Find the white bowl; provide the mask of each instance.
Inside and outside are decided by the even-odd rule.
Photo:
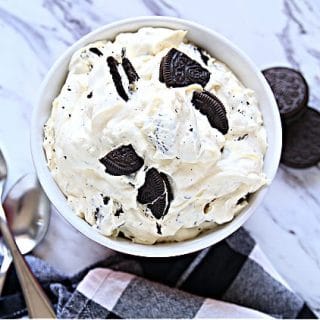
[[[139,17],[131,19],[122,20],[102,27],[90,33],[79,40],[66,51],[55,63],[48,73],[42,85],[37,104],[34,108],[31,129],[31,146],[34,164],[41,184],[52,203],[63,216],[69,222],[78,230],[89,238],[102,245],[120,252],[142,256],[155,257],[165,257],[186,254],[199,250],[214,244],[227,237],[241,226],[252,214],[261,202],[266,192],[266,187],[256,192],[245,209],[229,223],[220,226],[216,229],[206,232],[190,240],[174,243],[163,243],[152,245],[135,244],[128,240],[120,238],[112,238],[104,236],[96,231],[87,223],[73,213],[67,202],[65,197],[56,184],[47,166],[44,150],[42,146],[43,140],[43,126],[50,115],[52,101],[58,94],[65,80],[70,59],[73,53],[80,48],[93,41],[104,39],[114,39],[116,35],[122,32],[134,31],[145,26],[174,28],[188,30],[187,38],[191,41],[204,48],[212,55],[228,65],[231,69],[240,79],[244,85],[254,90],[257,94],[267,133],[268,147],[264,163],[264,171],[270,183],[274,177],[278,167],[281,149],[281,124],[278,109],[272,93],[266,81],[260,72],[245,54],[244,54],[228,40],[219,34],[198,24],[184,20],[168,17]]]

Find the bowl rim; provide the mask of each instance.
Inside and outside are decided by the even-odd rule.
[[[49,199],[58,212],[74,227],[84,235],[90,239],[110,249],[120,252],[133,255],[148,257],[165,257],[176,256],[194,252],[205,248],[217,243],[230,235],[242,226],[259,206],[263,199],[271,182],[275,176],[280,161],[282,134],[280,117],[274,97],[270,88],[265,79],[250,58],[237,47],[229,40],[215,31],[211,29],[194,22],[177,18],[161,16],[139,16],[139,17],[124,19],[104,25],[92,31],[79,39],[62,53],[51,67],[43,81],[39,90],[37,102],[33,110],[31,122],[30,138],[32,159],[40,182]],[[71,208],[67,204],[66,199],[62,200],[61,197],[62,193],[55,182],[46,163],[44,152],[42,145],[43,137],[42,139],[43,128],[38,123],[39,113],[43,104],[44,91],[52,77],[60,66],[66,59],[70,60],[70,56],[79,48],[95,40],[95,36],[108,30],[138,24],[137,29],[143,27],[139,25],[150,26],[156,25],[175,29],[177,24],[190,29],[194,29],[207,34],[223,43],[237,54],[254,72],[265,92],[271,106],[270,110],[273,120],[273,130],[277,139],[274,144],[273,154],[270,160],[268,174],[269,185],[262,188],[255,193],[248,206],[238,215],[232,220],[226,224],[220,226],[216,229],[205,232],[192,239],[179,242],[159,243],[152,245],[138,244],[124,239],[107,237],[101,234],[82,219],[72,212]],[[126,32],[134,30],[131,26]]]

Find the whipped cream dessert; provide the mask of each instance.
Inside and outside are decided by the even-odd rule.
[[[187,31],[146,27],[132,33],[121,33],[113,41],[105,40],[92,43],[75,52],[70,62],[68,74],[60,93],[53,103],[51,115],[44,128],[44,144],[48,165],[56,182],[66,197],[73,211],[105,236],[125,236],[135,242],[149,244],[166,241],[180,241],[194,237],[203,231],[232,220],[248,203],[248,197],[267,183],[263,168],[264,156],[267,146],[266,134],[256,95],[251,89],[245,87],[227,66],[187,40]]]

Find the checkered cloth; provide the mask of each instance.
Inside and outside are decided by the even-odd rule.
[[[58,318],[222,318],[267,318],[271,316],[281,318],[317,318],[300,297],[296,295],[276,272],[254,241],[243,228],[228,238],[212,247],[196,253],[174,258],[142,258],[117,254],[71,278],[59,274],[44,262],[32,256],[28,256],[28,261],[36,275],[42,284],[55,307]],[[15,276],[12,272],[7,279],[4,295],[0,300],[0,316],[4,318],[16,318],[28,314]]]

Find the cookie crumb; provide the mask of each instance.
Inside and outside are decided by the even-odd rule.
[[[115,213],[114,212],[114,216],[119,217],[122,212],[123,214],[123,210],[122,207],[118,209],[117,209]]]
[[[159,235],[162,235],[161,227],[162,226],[157,223],[156,224],[157,232]]]

